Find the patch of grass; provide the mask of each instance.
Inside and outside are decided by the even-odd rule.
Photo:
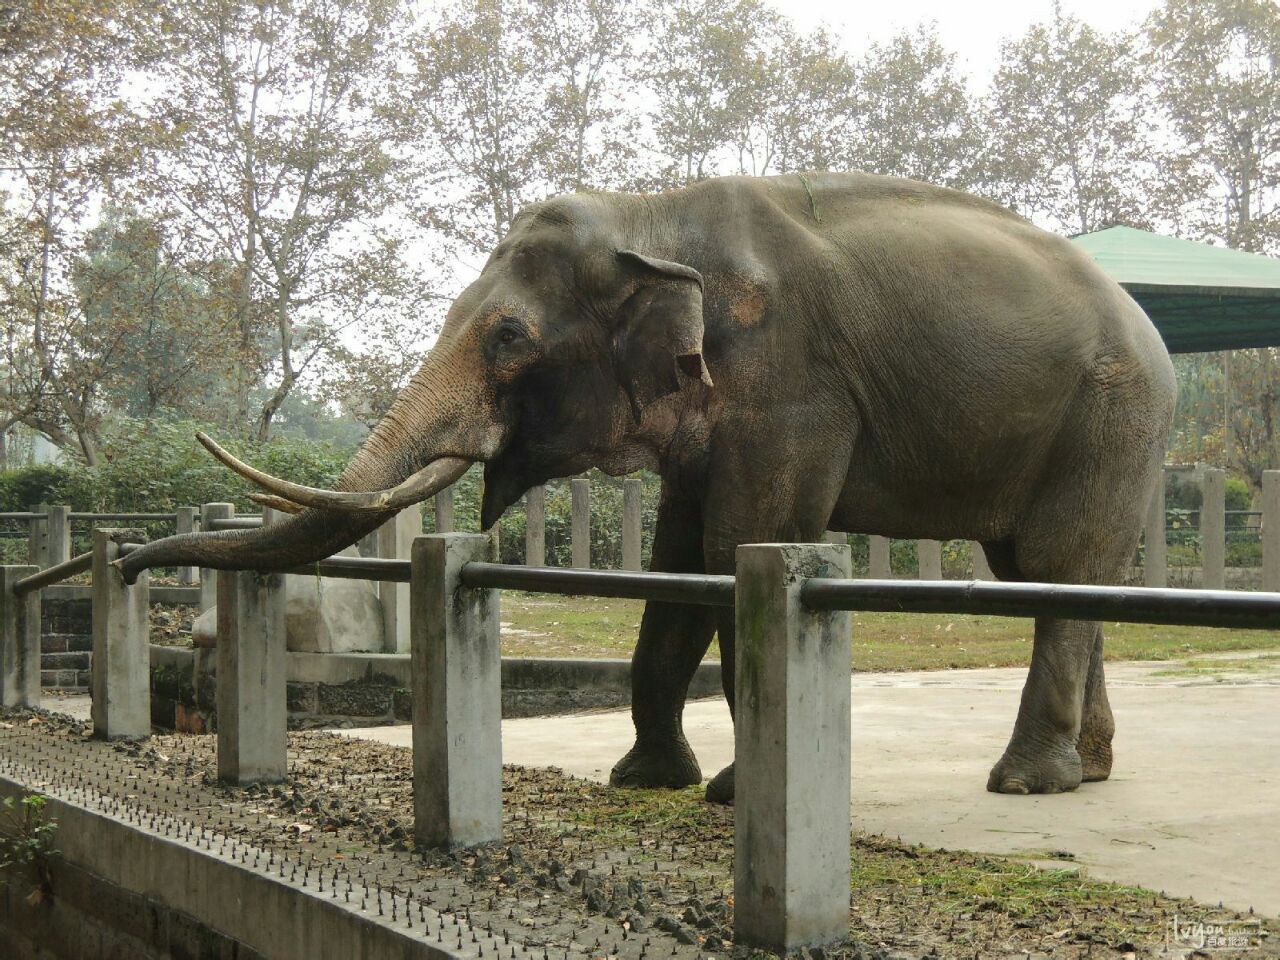
[[[1031,619],[868,612],[854,614],[852,668],[858,671],[902,671],[997,666],[1024,666],[1029,662],[1034,628]],[[512,656],[547,657],[628,658],[634,648],[644,605],[638,601],[581,597],[561,598],[504,591],[502,601],[503,653]],[[1107,623],[1104,627],[1108,660],[1181,660],[1201,654],[1230,651],[1280,650],[1280,632]],[[718,658],[718,647],[714,640],[707,657]]]
[[[1149,902],[1153,894],[1143,889],[1090,879],[1076,868],[1044,869],[1019,860],[909,846],[877,836],[857,835],[853,845],[851,884],[856,902],[888,895],[926,897],[936,909],[973,912],[992,911],[1011,917],[1035,917],[1042,922],[1086,906],[1121,908],[1141,897]]]
[[[1152,676],[1163,677],[1198,677],[1222,680],[1243,674],[1256,675],[1280,672],[1280,654],[1263,654],[1255,657],[1200,659],[1190,659],[1174,667],[1156,671]]]

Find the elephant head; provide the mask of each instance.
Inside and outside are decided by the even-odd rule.
[[[152,566],[197,565],[211,568],[277,570],[312,562],[350,545],[402,508],[427,498],[457,479],[474,461],[486,464],[482,525],[489,527],[531,486],[597,465],[619,472],[653,462],[676,418],[670,415],[685,394],[712,383],[703,356],[702,276],[693,267],[660,257],[650,236],[635,240],[642,217],[624,215],[624,197],[597,195],[559,198],[521,212],[480,273],[451,306],[436,346],[330,491],[301,486],[262,473],[235,459],[206,437],[201,440],[223,462],[266,489],[257,499],[294,513],[283,522],[255,530],[208,532],[163,538],[135,550],[119,562],[128,581]]]

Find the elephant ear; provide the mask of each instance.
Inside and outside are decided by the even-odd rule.
[[[686,380],[697,380],[709,386],[713,385],[702,354],[703,332],[703,279],[698,271],[684,264],[658,259],[628,250],[618,251],[618,260],[635,268],[641,273],[641,283],[619,310],[614,338],[615,363],[636,420],[650,403],[680,390]]]

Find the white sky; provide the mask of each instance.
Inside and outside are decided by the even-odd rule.
[[[936,21],[943,45],[957,54],[960,68],[983,88],[995,69],[1001,39],[1022,34],[1029,25],[1052,18],[1052,0],[881,0],[869,3],[855,3],[850,0],[766,0],[802,28],[824,24],[844,39],[847,51],[857,54],[872,42],[884,41],[904,29],[911,29],[923,22]],[[1062,0],[1063,11],[1104,32],[1137,26],[1158,4],[1157,0]]]

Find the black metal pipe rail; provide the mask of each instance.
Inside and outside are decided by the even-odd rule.
[[[88,570],[92,567],[93,556],[92,552],[87,552],[17,581],[13,587],[14,596],[21,596],[54,584]]]
[[[624,598],[705,605],[732,606],[734,602],[734,576],[718,575],[592,570],[569,568],[528,567],[472,561],[463,566],[460,579],[465,586],[521,590],[545,593]]]
[[[310,565],[291,568],[282,572],[290,574],[316,576],[339,579],[353,579],[380,582],[409,583],[411,578],[411,563],[407,560],[345,556],[334,556]]]
[[[8,520],[13,521],[46,520],[48,516],[47,513],[17,512],[0,512],[0,521]]]
[[[145,513],[107,513],[85,512],[70,512],[68,515],[70,520],[89,521],[155,521],[176,520],[176,513],[172,512],[166,513],[161,512]]]
[[[1280,629],[1280,593],[1030,583],[808,579],[800,586],[800,600],[812,609],[967,614],[1018,617],[1050,616],[1071,619],[1133,622],[1157,624],[1256,629]]]

